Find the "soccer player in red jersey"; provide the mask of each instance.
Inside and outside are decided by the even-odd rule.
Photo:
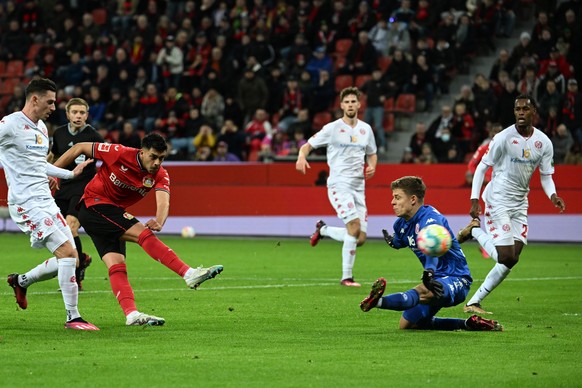
[[[102,165],[97,174],[88,184],[79,204],[79,219],[85,230],[92,239],[99,254],[109,270],[109,276],[112,290],[125,314],[127,325],[164,325],[165,319],[137,311],[132,289],[128,280],[125,260],[126,250],[125,241],[137,243],[153,258],[184,278],[189,288],[197,288],[200,284],[222,272],[224,266],[218,265],[207,268],[193,268],[185,263],[167,246],[152,233],[161,230],[168,216],[169,211],[170,181],[168,173],[161,165],[168,153],[166,140],[158,134],[151,134],[143,138],[141,150],[116,144],[94,143],[77,143],[56,161],[54,166],[66,166],[82,154],[102,161]],[[153,189],[156,193],[157,210],[155,218],[142,223],[129,213],[125,209],[145,197]]]

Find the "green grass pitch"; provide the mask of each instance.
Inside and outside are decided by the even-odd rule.
[[[360,289],[339,287],[341,244],[325,238],[315,249],[304,239],[235,239],[162,237],[190,266],[224,264],[224,272],[195,291],[187,289],[183,280],[142,252],[138,245],[128,245],[128,270],[139,310],[166,318],[164,327],[126,327],[124,316],[110,290],[105,266],[100,262],[89,239],[83,235],[84,249],[94,257],[79,300],[82,315],[102,329],[96,333],[64,330],[64,308],[56,279],[34,285],[29,291],[29,309],[18,310],[9,286],[0,287],[0,374],[3,386],[20,387],[42,386],[117,387],[136,386],[241,387],[425,386],[580,386],[582,382],[582,306],[578,298],[582,282],[582,246],[571,244],[532,244],[524,250],[520,263],[484,304],[505,327],[505,332],[437,332],[397,330],[400,313],[375,309],[367,313],[360,312],[359,303],[368,293],[370,285],[379,275],[388,278],[387,293],[407,290],[418,283],[423,269],[410,250],[393,251],[382,241],[370,241],[358,251],[354,275],[364,286]],[[48,257],[47,251],[32,250],[25,235],[4,233],[0,235],[0,275],[24,271]],[[481,257],[474,242],[463,245],[475,280],[471,296],[494,263]],[[442,310],[438,316],[466,317],[461,306]]]

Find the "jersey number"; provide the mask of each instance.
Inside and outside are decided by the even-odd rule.
[[[522,237],[526,238],[527,240],[528,225],[522,224],[522,234],[521,232]]]

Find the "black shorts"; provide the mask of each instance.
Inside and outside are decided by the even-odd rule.
[[[111,204],[95,205],[88,208],[82,200],[79,207],[79,220],[85,231],[91,238],[101,258],[106,254],[112,252],[126,255],[126,243],[120,239],[123,234],[134,225],[140,222],[135,217],[128,213],[122,208]]]
[[[83,195],[76,195],[67,199],[55,198],[56,205],[58,206],[62,215],[66,217],[66,216],[70,215],[78,219],[79,217],[78,212],[79,214],[78,208],[79,202],[82,196]]]

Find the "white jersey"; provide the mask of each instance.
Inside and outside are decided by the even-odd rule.
[[[48,183],[46,158],[49,151],[49,139],[46,125],[40,120],[35,124],[23,112],[15,112],[0,120],[0,161],[3,167],[8,186],[8,204],[24,205],[36,202],[52,199],[51,192]]]
[[[490,143],[489,148],[482,160],[486,165],[494,167],[492,178],[484,190],[482,197],[485,202],[511,208],[527,208],[530,181],[535,169],[539,166],[541,175],[550,175],[554,174],[553,157],[553,147],[550,139],[541,131],[535,128],[532,135],[527,138],[518,133],[517,128],[513,125],[496,134]]]
[[[327,182],[328,186],[334,185],[347,186],[359,190],[363,190],[365,185],[364,168],[365,160],[365,156],[376,154],[377,150],[373,130],[367,123],[359,120],[353,128],[346,123],[341,118],[326,125],[318,132],[311,137],[308,141],[313,148],[317,148],[327,146],[327,162],[330,168],[330,174]]]

